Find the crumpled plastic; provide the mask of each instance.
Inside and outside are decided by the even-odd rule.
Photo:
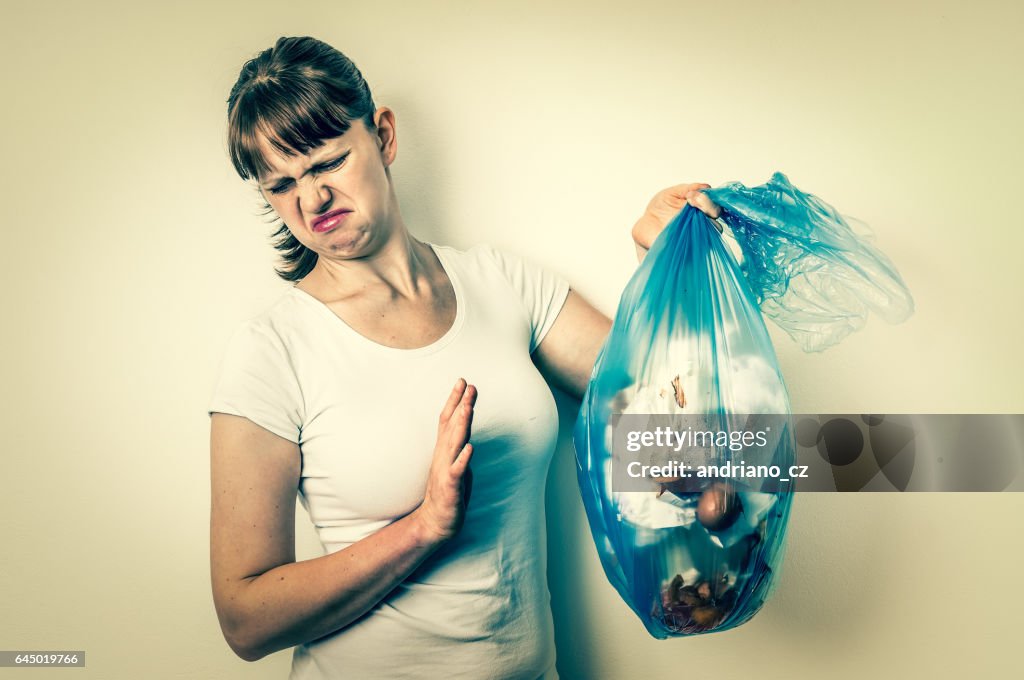
[[[806,351],[820,351],[832,346],[863,326],[871,312],[890,323],[900,323],[914,312],[913,299],[905,283],[889,258],[874,245],[870,228],[860,220],[842,214],[819,198],[795,187],[783,173],[775,172],[766,184],[749,188],[738,182],[730,182],[704,191],[708,197],[722,208],[721,217],[730,228],[742,252],[741,270],[763,313],[783,329]]]
[[[890,321],[904,320],[914,309],[910,295],[892,264],[828,204],[793,187],[785,176],[776,172],[768,184],[750,189],[734,182],[706,192],[718,206],[741,251],[738,259],[712,220],[687,204],[661,233],[623,292],[610,333],[599,353],[574,430],[578,481],[593,538],[607,578],[653,636],[660,639],[729,630],[753,618],[773,591],[785,550],[786,529],[793,497],[791,485],[782,484],[765,491],[754,484],[709,477],[696,487],[661,478],[646,491],[616,490],[613,480],[616,458],[613,443],[613,418],[621,414],[705,416],[729,429],[740,429],[748,414],[790,414],[790,399],[762,313],[776,321],[809,352],[834,344],[862,325],[870,310]],[[784,470],[796,460],[792,428],[783,427],[767,455]],[[714,448],[705,464],[741,460],[748,453]]]

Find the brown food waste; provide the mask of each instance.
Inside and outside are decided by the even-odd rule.
[[[677,405],[681,408],[686,407],[686,401],[680,376],[676,375],[671,384],[674,390],[674,395]]]
[[[660,618],[666,627],[673,632],[690,634],[710,631],[719,626],[733,609],[736,603],[737,595],[735,589],[729,587],[728,578],[724,575],[712,581],[699,580],[693,584],[685,585],[681,574],[677,574],[663,590]]]
[[[697,518],[704,527],[711,531],[723,531],[731,527],[739,517],[741,510],[740,498],[732,485],[721,482],[714,482],[700,496],[697,506]]]

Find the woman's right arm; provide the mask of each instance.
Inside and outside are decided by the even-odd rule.
[[[238,656],[252,662],[271,653],[323,637],[345,627],[377,604],[439,547],[459,531],[468,497],[468,466],[473,447],[468,443],[476,389],[460,379],[443,408],[424,500],[416,510],[345,549],[317,558],[296,563],[294,549],[294,512],[301,460],[299,446],[239,416],[214,413],[211,422],[211,575],[215,607],[225,639]]]

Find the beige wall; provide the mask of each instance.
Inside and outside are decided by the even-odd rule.
[[[204,411],[224,342],[240,320],[263,309],[282,289],[253,193],[234,176],[224,149],[225,98],[242,62],[283,35],[315,35],[349,53],[398,120],[399,152],[394,174],[406,221],[419,237],[465,247],[482,240],[519,251],[559,272],[609,315],[635,265],[628,229],[655,190],[682,181],[762,183],[775,170],[872,226],[914,293],[919,310],[907,324],[890,327],[876,320],[834,350],[810,356],[773,330],[796,410],[819,412],[1021,412],[1024,408],[1020,309],[1022,236],[1020,215],[1023,4],[1012,2],[760,2],[484,3],[263,2],[201,3],[4,3],[0,40],[3,92],[0,183],[5,211],[3,422],[6,437],[0,486],[0,648],[87,649],[87,678],[284,678],[290,651],[251,665],[234,658],[219,634],[208,583],[208,419]],[[755,620],[731,633],[655,642],[621,602],[601,572],[578,497],[570,437],[575,405],[563,400],[563,432],[549,487],[551,575],[561,669],[565,678],[704,677],[998,677],[1018,668],[1023,495],[802,495],[796,501],[779,591]],[[315,537],[300,511],[300,558],[319,555]],[[70,672],[39,670],[32,677],[68,677]]]

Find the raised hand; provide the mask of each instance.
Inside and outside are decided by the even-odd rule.
[[[449,540],[457,534],[462,525],[472,486],[472,472],[469,466],[474,446],[469,442],[472,420],[477,393],[476,387],[459,378],[441,413],[438,426],[438,434],[423,501],[414,512],[418,515],[429,539],[441,542]]]

